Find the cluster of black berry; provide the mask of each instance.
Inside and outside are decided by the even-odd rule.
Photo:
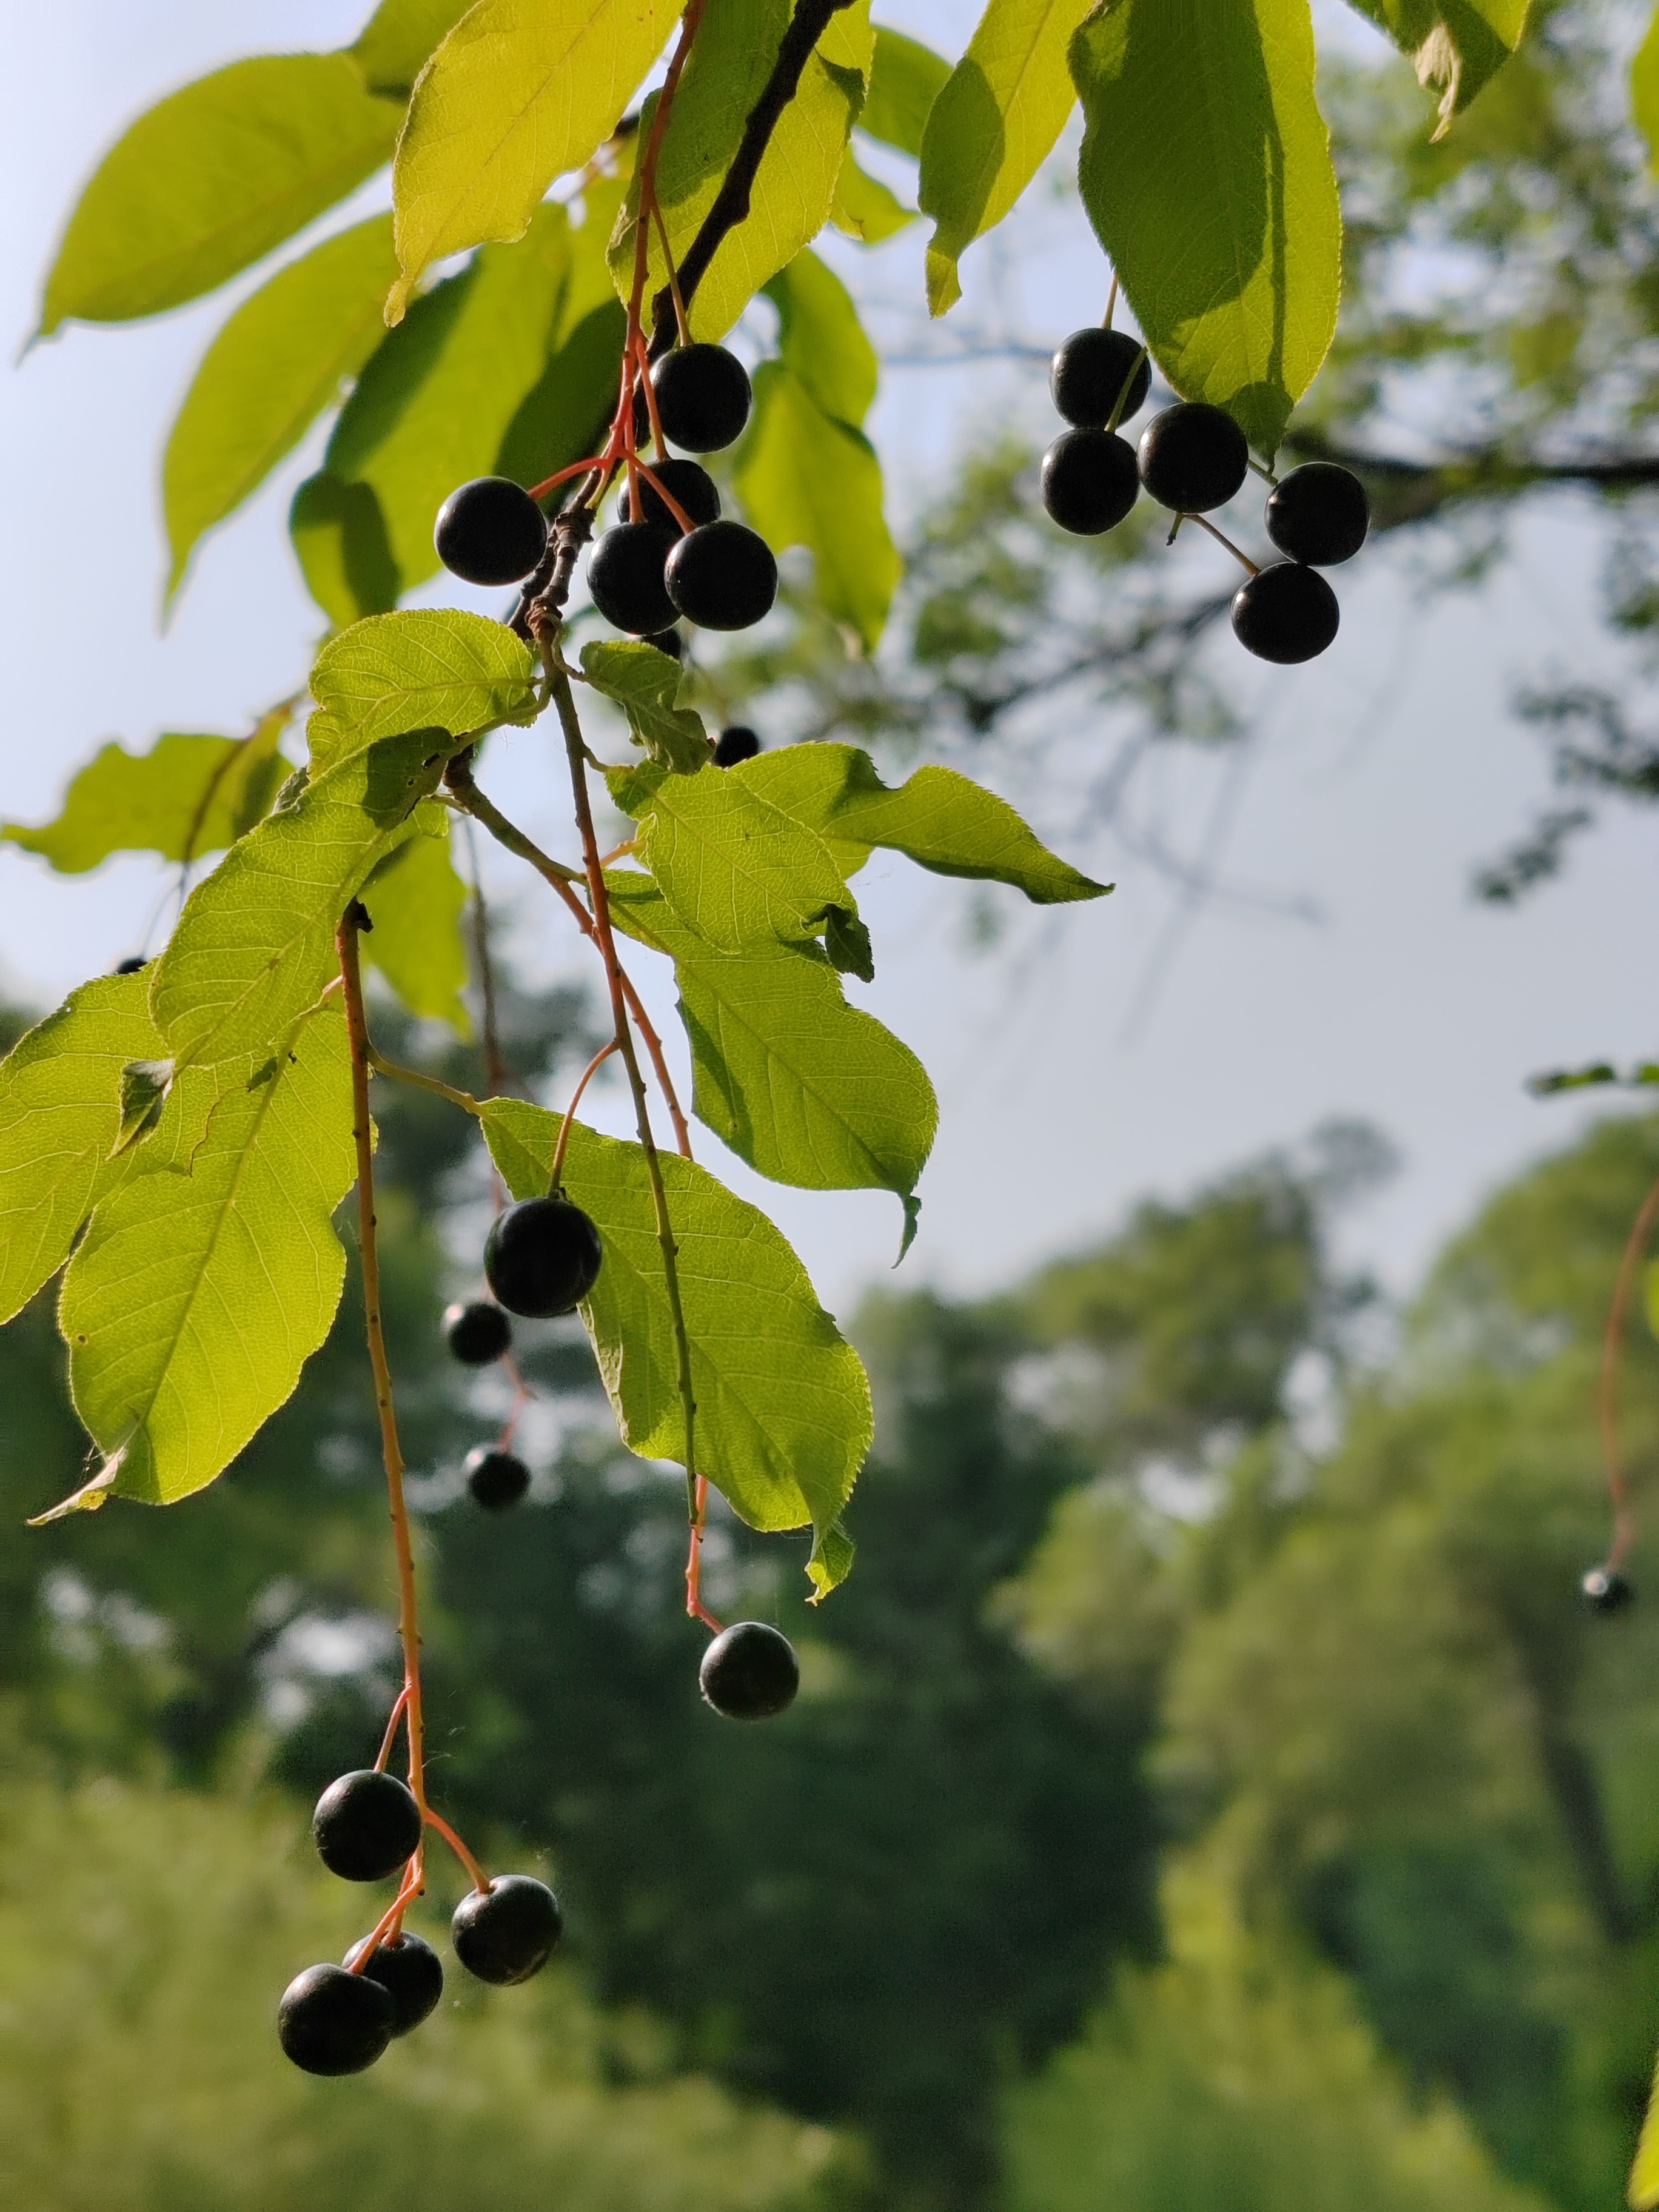
[[[1051,444],[1042,463],[1042,499],[1052,520],[1073,534],[1100,535],[1127,517],[1141,489],[1178,516],[1201,516],[1236,496],[1251,465],[1245,435],[1226,410],[1201,402],[1178,402],[1152,418],[1134,448],[1116,430],[1144,404],[1151,384],[1146,350],[1127,335],[1107,329],[1086,329],[1069,337],[1053,357],[1050,384],[1054,404],[1072,427]],[[1301,465],[1272,485],[1264,516],[1267,535],[1287,558],[1256,568],[1233,599],[1231,618],[1236,636],[1255,656],[1281,665],[1298,664],[1324,651],[1336,636],[1340,615],[1335,594],[1318,569],[1346,561],[1360,550],[1369,529],[1369,503],[1359,479],[1336,464],[1316,461]]]
[[[392,1935],[365,1937],[349,1952],[343,1966],[323,1963],[305,1969],[288,1985],[278,2008],[278,2035],[285,2055],[305,2071],[326,2076],[356,2073],[375,2063],[392,2039],[410,2033],[430,2014],[441,1996],[445,1977],[439,1956],[422,1938],[402,1928]],[[377,1881],[401,1874],[420,1844],[423,1821],[414,1796],[403,1781],[370,1768],[343,1775],[325,1790],[313,1811],[313,1832],[322,1862],[335,1874],[351,1881]],[[545,1885],[528,1876],[505,1875],[470,1891],[453,1912],[450,1930],[456,1957],[476,1978],[502,1986],[522,1983],[540,1971],[560,1941],[563,1923],[557,1899]]]

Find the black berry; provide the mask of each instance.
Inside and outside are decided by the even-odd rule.
[[[1224,410],[1203,403],[1180,402],[1155,416],[1142,433],[1137,453],[1140,479],[1149,495],[1164,507],[1181,513],[1200,514],[1223,505],[1238,491],[1248,472],[1249,450],[1243,433]]]
[[[1121,522],[1134,506],[1140,489],[1134,449],[1122,438],[1098,428],[1073,428],[1055,440],[1044,454],[1041,472],[1042,497],[1048,514],[1060,526],[1074,534],[1097,535]]]
[[[677,611],[665,587],[663,567],[678,533],[651,522],[619,524],[604,533],[595,544],[587,569],[588,589],[599,612],[615,628],[639,635],[663,630],[672,624]]]
[[[690,518],[693,526],[717,520],[722,509],[719,493],[713,479],[697,462],[682,457],[658,460],[651,465],[653,472]],[[680,533],[680,526],[661,495],[641,477],[643,520]],[[624,524],[632,519],[631,494],[625,487],[618,507],[619,520]]]
[[[762,749],[757,732],[745,726],[732,726],[721,731],[714,748],[714,761],[718,767],[731,768],[757,756]]]
[[[691,343],[672,350],[656,367],[653,379],[659,416],[665,435],[672,443],[695,453],[714,451],[732,444],[749,419],[752,401],[750,381],[740,362],[724,347],[708,343]]]
[[[319,1855],[331,1871],[349,1881],[379,1881],[397,1872],[412,1855],[420,1841],[422,1822],[414,1796],[406,1785],[391,1774],[362,1769],[340,1777],[324,1791],[313,1812],[313,1832]]]
[[[733,631],[751,626],[768,614],[775,600],[778,580],[776,561],[764,539],[745,526],[727,519],[703,526],[678,539],[667,558],[664,576],[668,593],[677,611],[703,628]]]
[[[531,1480],[529,1468],[515,1455],[500,1449],[480,1447],[469,1453],[464,1465],[469,1491],[475,1502],[486,1511],[502,1511],[519,1503],[527,1491]]]
[[[699,1678],[702,1696],[715,1711],[737,1720],[774,1717],[792,1704],[799,1686],[799,1665],[792,1644],[779,1631],[764,1624],[745,1620],[727,1627],[711,1642],[702,1660]]]
[[[113,972],[116,975],[123,975],[141,971],[148,963],[147,957],[141,956],[130,956],[118,963]]]
[[[337,2076],[364,2070],[383,2054],[394,2032],[394,2001],[380,1982],[329,1963],[304,1969],[288,1986],[278,2005],[278,2035],[286,2056],[301,2069],[319,2075]]]
[[[684,653],[684,641],[678,629],[669,628],[643,637],[641,641],[651,646],[678,660],[683,660]]]
[[[459,1902],[452,1918],[452,1942],[463,1966],[478,1979],[506,1986],[526,1981],[541,1969],[557,1945],[562,1931],[562,1916],[556,1896],[544,1884],[526,1876],[504,1875],[493,1880],[487,1892],[471,1891]]]
[[[512,1340],[511,1324],[503,1309],[490,1301],[452,1304],[445,1312],[442,1324],[446,1340],[452,1355],[465,1366],[481,1366],[493,1363],[509,1349]]]
[[[586,1295],[599,1273],[604,1250],[597,1227],[582,1210],[563,1196],[548,1196],[523,1200],[505,1209],[492,1224],[484,1249],[484,1272],[495,1296],[514,1313],[543,1319],[572,1312]]]
[[[1069,422],[1079,428],[1103,428],[1116,409],[1127,379],[1129,386],[1118,419],[1127,421],[1143,406],[1151,386],[1151,365],[1140,343],[1125,333],[1097,327],[1083,329],[1068,337],[1054,356],[1050,376],[1051,396],[1057,411]]]
[[[1231,608],[1232,628],[1240,642],[1255,656],[1282,665],[1306,661],[1323,652],[1336,637],[1340,621],[1339,604],[1328,581],[1314,568],[1284,561],[1263,568],[1236,593]]]
[[[440,509],[434,526],[434,546],[444,565],[464,580],[479,585],[504,585],[522,580],[538,566],[546,548],[547,526],[540,509],[520,486],[507,477],[489,477],[471,480],[452,493]]]
[[[1584,1602],[1591,1611],[1600,1613],[1609,1613],[1620,1610],[1632,1601],[1635,1594],[1632,1585],[1618,1571],[1605,1566],[1597,1566],[1587,1571],[1582,1578],[1581,1591]]]
[[[1362,547],[1369,529],[1369,504],[1363,484],[1351,471],[1335,464],[1316,461],[1296,467],[1273,487],[1267,501],[1265,520],[1268,535],[1279,550],[1296,561],[1321,566],[1338,564],[1352,557]]]
[[[408,1930],[379,1945],[361,1972],[361,1978],[378,1984],[390,1997],[392,2014],[391,2034],[394,2038],[408,2033],[428,2016],[441,1998],[444,1979],[441,1963],[435,1951],[418,1936]],[[346,1967],[354,1967],[368,1941],[366,1937],[347,1954]]]

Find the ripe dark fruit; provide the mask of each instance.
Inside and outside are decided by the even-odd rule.
[[[684,653],[684,641],[678,629],[669,628],[643,637],[641,641],[651,646],[678,660],[683,660]]]
[[[615,628],[640,635],[661,631],[672,624],[677,611],[664,585],[664,566],[670,550],[678,542],[676,532],[652,522],[619,524],[600,536],[589,559],[587,586],[601,616]]]
[[[406,2034],[428,2017],[441,1997],[444,1981],[442,1965],[435,1951],[418,1936],[408,1930],[378,1946],[362,1972],[361,1978],[377,1983],[391,2000],[392,2017],[391,2033],[393,2038]],[[366,1946],[367,1937],[348,1952],[345,1966],[352,1968]]]
[[[749,377],[737,357],[720,345],[695,343],[675,349],[657,365],[653,378],[659,416],[665,435],[671,442],[696,453],[726,447],[739,436],[748,420],[753,398]]]
[[[697,462],[682,457],[651,462],[652,470],[667,491],[690,517],[693,526],[717,520],[722,505],[714,480]],[[643,519],[679,533],[680,526],[663,498],[641,477]],[[618,507],[619,520],[624,524],[632,519],[631,495],[625,487]]]
[[[484,1249],[484,1272],[495,1296],[513,1312],[530,1317],[544,1318],[571,1313],[592,1287],[599,1273],[604,1253],[599,1234],[589,1216],[562,1195],[523,1200],[505,1209],[492,1224]]]
[[[1224,410],[1202,403],[1180,402],[1154,416],[1142,433],[1137,453],[1140,479],[1149,495],[1164,507],[1181,513],[1199,514],[1224,505],[1243,485],[1249,466],[1249,447],[1243,431]]]
[[[528,1877],[505,1875],[492,1881],[488,1892],[471,1891],[459,1902],[452,1918],[452,1939],[456,1954],[468,1972],[485,1982],[506,1986],[526,1981],[539,1971],[555,1949],[562,1933],[562,1916],[556,1896],[544,1884]]]
[[[1370,518],[1367,495],[1358,477],[1335,464],[1315,461],[1297,466],[1273,488],[1267,501],[1265,520],[1268,534],[1280,550],[1298,562],[1322,566],[1345,562],[1360,550],[1367,535]]]
[[[546,548],[547,529],[543,514],[522,487],[507,477],[489,477],[472,480],[453,491],[439,511],[434,531],[434,547],[445,566],[465,580],[482,586],[503,585],[520,580],[537,567]]]
[[[1231,625],[1241,643],[1255,656],[1281,665],[1306,661],[1323,652],[1337,635],[1340,612],[1334,592],[1316,569],[1285,561],[1264,567],[1239,590],[1232,601]]]
[[[480,1447],[469,1453],[464,1465],[468,1488],[474,1501],[485,1510],[501,1511],[514,1506],[526,1493],[531,1480],[529,1469],[516,1455],[497,1449]]]
[[[381,2057],[395,2031],[395,2002],[380,1983],[330,1963],[307,1967],[289,1984],[278,2004],[278,2034],[284,2053],[303,2071],[334,2077],[362,2071]]]
[[[123,975],[141,971],[148,963],[147,959],[141,956],[130,956],[118,963],[113,972],[118,975]]]
[[[482,1366],[494,1362],[508,1350],[512,1340],[511,1322],[503,1309],[492,1302],[482,1301],[452,1304],[444,1314],[442,1324],[446,1340],[452,1355],[465,1366]]]
[[[1635,1594],[1632,1584],[1618,1571],[1604,1566],[1596,1566],[1587,1571],[1582,1578],[1581,1589],[1584,1602],[1591,1611],[1600,1613],[1609,1613],[1619,1611],[1632,1602]]]
[[[757,1719],[775,1716],[792,1704],[799,1686],[799,1665],[792,1644],[778,1630],[761,1623],[745,1620],[727,1627],[711,1642],[702,1658],[698,1676],[702,1696],[715,1711],[734,1719]]]
[[[396,1873],[413,1854],[420,1840],[422,1822],[415,1800],[408,1787],[392,1774],[361,1769],[340,1777],[322,1793],[313,1812],[313,1833],[320,1856],[331,1872],[356,1882],[379,1881]]]
[[[777,596],[777,562],[764,539],[744,525],[725,519],[702,526],[678,539],[668,556],[664,575],[667,591],[678,612],[702,627],[720,630],[739,630],[757,623],[769,611]]]
[[[1098,428],[1073,428],[1054,441],[1043,457],[1041,473],[1042,496],[1046,511],[1059,526],[1074,534],[1097,535],[1121,522],[1134,506],[1140,489],[1134,449],[1122,438]]]
[[[763,750],[757,732],[745,726],[733,726],[721,731],[714,744],[714,761],[718,767],[731,768],[757,756]]]
[[[1079,428],[1101,428],[1110,419],[1127,380],[1131,380],[1118,421],[1128,420],[1143,406],[1150,388],[1151,369],[1142,345],[1125,333],[1097,327],[1076,331],[1066,340],[1054,356],[1050,378],[1051,394],[1055,409],[1067,422]]]

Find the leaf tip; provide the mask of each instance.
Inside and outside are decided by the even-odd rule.
[[[901,1194],[904,1215],[904,1224],[900,1248],[893,1265],[895,1269],[902,1263],[915,1241],[919,1227],[921,1200],[915,1194]]]
[[[927,256],[927,288],[930,318],[939,319],[962,297],[957,258],[933,244],[929,246]]]
[[[46,1526],[75,1513],[98,1510],[106,1501],[118,1477],[126,1450],[125,1444],[107,1458],[99,1473],[80,1488],[43,1513],[27,1519],[27,1525],[33,1528]]]

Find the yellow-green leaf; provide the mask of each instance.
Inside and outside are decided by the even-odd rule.
[[[1656,2073],[1627,2187],[1627,2202],[1632,2212],[1651,2212],[1659,2203],[1659,2072]]]
[[[449,818],[437,810],[422,810],[418,830],[367,882],[359,896],[374,925],[362,941],[364,953],[412,1014],[447,1023],[463,1038],[471,1035],[471,1024],[462,994],[470,977],[462,922],[469,893],[453,865]]]
[[[864,170],[849,149],[842,161],[830,216],[836,228],[866,245],[880,244],[915,221],[919,211],[899,200],[886,185]]]
[[[467,610],[408,610],[368,618],[325,645],[313,670],[310,689],[317,705],[307,729],[313,770],[317,775],[382,739],[418,729],[434,729],[459,736],[502,720],[528,720],[535,712],[534,670],[527,646],[508,628]]]
[[[1516,50],[1526,25],[1530,0],[1351,0],[1351,3],[1389,35],[1413,64],[1424,88],[1440,92],[1436,140],[1444,136],[1455,115],[1464,110]]]
[[[951,64],[921,42],[884,26],[877,25],[867,98],[857,127],[867,136],[916,158],[921,156],[928,114],[951,74]]]
[[[343,629],[367,617],[392,611],[399,598],[400,578],[391,553],[385,521],[374,489],[365,483],[344,483],[324,471],[303,481],[295,492],[288,520],[290,539],[309,593],[337,628]]]
[[[696,775],[710,763],[712,748],[699,715],[674,703],[684,674],[679,661],[643,640],[626,641],[592,641],[582,648],[581,666],[590,684],[624,709],[635,741],[655,763],[681,777]]]
[[[423,64],[474,0],[382,0],[348,52],[371,91],[406,99]]]
[[[856,428],[862,426],[878,386],[878,362],[875,349],[863,329],[849,290],[818,256],[804,249],[763,288],[780,312],[780,356],[827,415]]]

